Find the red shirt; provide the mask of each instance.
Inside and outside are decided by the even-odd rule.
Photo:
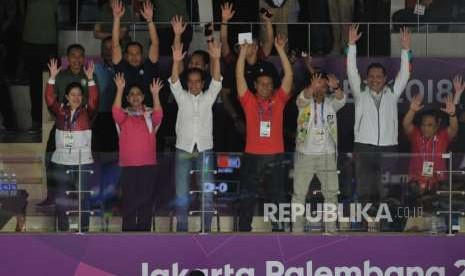
[[[283,131],[283,113],[286,103],[290,99],[290,95],[286,94],[282,88],[276,90],[270,100],[262,100],[248,90],[239,99],[245,113],[246,121],[246,145],[245,152],[253,154],[275,154],[284,152]],[[271,122],[271,132],[269,137],[260,137],[260,120]]]
[[[447,179],[447,174],[438,174],[437,171],[446,171],[446,164],[445,159],[442,158],[442,154],[446,153],[451,140],[446,129],[441,129],[433,138],[427,139],[422,135],[420,128],[414,127],[408,137],[411,144],[411,153],[414,155],[410,157],[409,174],[409,181],[418,181],[422,189],[429,187],[429,185],[436,185],[440,181]],[[423,162],[431,162],[435,163],[433,167],[434,171],[432,176],[423,176]]]

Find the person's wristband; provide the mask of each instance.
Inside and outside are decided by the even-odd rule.
[[[449,114],[449,117],[456,117],[456,113],[452,114]]]
[[[336,91],[340,89],[341,88],[338,84],[338,86],[334,88],[330,88],[334,91]]]
[[[152,20],[148,20],[147,22],[146,20],[147,24],[153,23],[153,21]]]

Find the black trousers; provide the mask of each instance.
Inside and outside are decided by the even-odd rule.
[[[396,165],[396,158],[389,156],[383,156],[384,153],[393,153],[397,152],[397,146],[378,146],[359,143],[355,143],[354,148],[354,152],[356,156],[355,164],[356,168],[356,177],[357,183],[356,190],[358,198],[358,202],[365,204],[370,203],[376,206],[379,204],[384,197],[382,181],[382,174],[387,171],[391,170]]]
[[[259,197],[266,199],[264,202],[278,204],[288,202],[287,194],[287,190],[284,179],[283,154],[263,155],[245,154],[242,159],[241,172],[240,197],[239,208],[239,231],[252,231],[252,222],[255,211],[255,207]],[[273,231],[279,231],[283,229],[277,224],[273,224]],[[264,185],[260,185],[262,182]]]
[[[5,128],[10,130],[16,128],[16,123],[13,110],[12,105],[9,86],[6,81],[6,73],[3,67],[4,61],[0,61],[0,112],[3,118],[3,124]]]
[[[31,115],[33,122],[42,125],[42,110],[43,88],[43,71],[47,70],[47,64],[50,58],[55,58],[57,54],[57,44],[36,44],[24,43],[24,57],[26,69],[30,83]]]
[[[77,215],[76,211],[78,211],[78,193],[73,193],[67,194],[67,191],[77,191],[79,187],[79,173],[76,171],[80,168],[76,165],[62,165],[53,163],[53,175],[54,181],[58,184],[56,188],[56,196],[55,200],[58,223],[58,231],[69,231],[69,221],[67,217]],[[89,231],[90,212],[90,195],[87,193],[81,193],[81,227],[82,231]],[[88,191],[88,185],[89,173],[85,172],[81,172],[81,191]],[[87,170],[91,169],[92,165],[82,165],[80,170]],[[71,211],[73,213],[66,214],[67,211]],[[68,169],[70,173],[67,173]]]
[[[152,219],[152,210],[154,205],[153,198],[156,181],[156,165],[148,165],[146,166],[136,166],[122,167],[120,180],[122,189],[122,231],[150,231]]]

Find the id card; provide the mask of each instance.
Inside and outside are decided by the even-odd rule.
[[[65,132],[64,135],[64,147],[68,149],[72,148],[74,144],[74,138],[72,132]]]
[[[318,143],[323,143],[325,136],[325,129],[323,128],[314,128],[312,131],[313,137],[314,135],[314,140]]]
[[[270,137],[271,135],[271,122],[269,121],[261,121],[260,124],[260,137]]]
[[[423,166],[422,175],[428,177],[429,177],[433,176],[434,168],[434,162],[425,162],[427,161],[423,162]]]
[[[415,15],[419,15],[422,16],[426,13],[425,12],[426,7],[423,5],[417,4],[416,6],[415,4],[414,13]]]

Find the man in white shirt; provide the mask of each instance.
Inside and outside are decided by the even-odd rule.
[[[352,25],[349,31],[349,44],[347,54],[347,71],[349,83],[355,100],[355,119],[354,134],[355,138],[354,151],[356,155],[356,169],[358,202],[378,204],[382,198],[381,175],[388,164],[394,164],[392,157],[383,156],[384,153],[397,152],[398,136],[398,118],[397,103],[405,88],[410,77],[411,45],[411,35],[408,29],[401,29],[400,36],[401,50],[401,63],[400,70],[395,79],[392,86],[387,84],[387,77],[385,67],[378,63],[373,63],[368,66],[366,83],[361,81],[356,62],[356,43],[361,36],[358,32],[358,25]]]
[[[340,86],[338,81],[334,75],[322,76],[316,72],[312,77],[311,85],[299,94],[297,100],[297,104],[299,111],[297,125],[296,153],[294,167],[294,191],[292,203],[304,205],[310,182],[315,174],[321,183],[321,191],[324,197],[324,202],[327,203],[337,204],[338,184],[338,180],[336,160],[337,146],[337,123],[336,112],[346,104],[346,96]],[[304,230],[305,220],[305,216],[298,216],[293,227],[293,232],[301,232]],[[325,223],[325,227],[328,232],[334,232],[336,229],[336,223]],[[333,95],[327,96],[328,87],[330,91],[334,91]]]
[[[189,68],[187,74],[187,83],[188,91],[184,90],[179,79],[180,69],[182,61],[186,54],[182,52],[182,44],[173,46],[173,65],[171,77],[169,80],[171,90],[178,105],[178,112],[176,124],[176,193],[177,231],[187,231],[188,227],[189,187],[190,171],[195,169],[197,176],[197,182],[198,190],[203,190],[203,185],[208,179],[208,175],[212,175],[208,171],[212,169],[214,161],[211,151],[213,144],[212,126],[213,122],[212,107],[218,95],[222,88],[220,67],[221,47],[219,42],[214,40],[209,43],[208,51],[211,59],[210,64],[212,79],[208,89],[204,92],[204,72],[197,68]],[[212,198],[210,193],[204,193],[202,197],[205,214],[203,224],[206,230],[210,231]]]

